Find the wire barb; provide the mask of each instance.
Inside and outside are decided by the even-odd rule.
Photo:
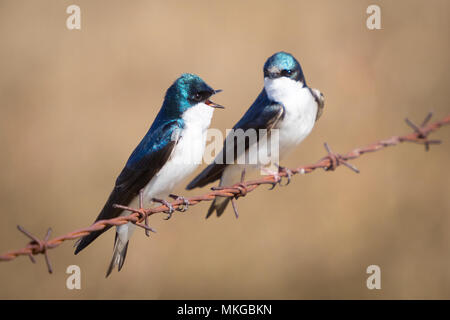
[[[433,113],[431,112],[430,111],[423,121],[420,127],[416,125],[410,120],[407,118],[405,118],[405,122],[417,133],[417,140],[412,142],[426,145],[425,146],[425,151],[429,151],[431,143],[432,144],[441,144],[441,140],[430,140],[427,138],[428,134],[432,131],[427,132],[424,130],[426,125],[430,120],[432,117]]]
[[[325,142],[324,145],[325,149],[327,150],[328,154],[326,158],[328,158],[330,162],[329,166],[325,168],[326,171],[330,170],[333,171],[340,165],[344,165],[356,173],[360,173],[360,171],[354,166],[346,161],[342,155],[333,152],[329,146],[327,142]]]
[[[235,215],[236,219],[239,218],[239,215],[237,207],[237,199],[240,197],[244,197],[247,195],[248,191],[247,184],[246,186],[245,180],[245,176],[246,172],[245,168],[244,168],[241,173],[241,178],[239,183],[235,185],[235,186],[238,191],[231,199],[232,205]]]
[[[33,255],[44,254],[48,269],[51,274],[52,270],[47,253],[48,249],[53,249],[66,241],[78,239],[91,233],[113,226],[119,226],[131,222],[149,231],[157,232],[148,226],[148,217],[157,213],[166,213],[177,209],[186,204],[190,207],[204,201],[211,201],[218,197],[226,197],[231,199],[236,217],[239,216],[236,204],[237,199],[246,195],[262,185],[270,184],[273,186],[279,183],[281,177],[289,177],[290,172],[281,170],[278,174],[278,178],[272,175],[268,175],[254,181],[244,181],[245,171],[241,177],[241,182],[233,186],[227,187],[213,187],[211,192],[189,198],[178,197],[172,202],[162,202],[161,206],[147,209],[143,208],[142,192],[140,196],[140,208],[136,209],[118,204],[113,207],[129,211],[130,215],[104,220],[100,220],[88,227],[76,230],[49,240],[51,229],[48,230],[44,240],[40,240],[20,226],[17,228],[31,240],[26,247],[0,255],[0,261],[10,261],[20,256],[29,256],[32,262],[36,262]],[[450,114],[439,121],[428,124],[431,118],[431,112],[425,118],[419,128],[408,119],[406,123],[413,128],[414,132],[401,136],[393,136],[387,139],[377,141],[364,147],[356,148],[344,155],[334,153],[326,142],[325,145],[328,155],[313,164],[301,166],[295,169],[289,169],[292,175],[310,173],[318,169],[324,169],[328,171],[332,171],[342,164],[356,172],[360,172],[357,168],[347,162],[360,157],[365,153],[374,152],[405,142],[424,143],[427,151],[430,144],[438,144],[440,140],[429,140],[428,135],[446,125],[450,125]]]
[[[156,233],[156,230],[150,227],[148,223],[148,214],[143,206],[143,190],[141,190],[139,194],[139,209],[137,209],[130,207],[117,204],[114,204],[113,207],[123,209],[123,210],[138,214],[137,221],[130,221],[132,222],[137,226],[144,229],[145,233],[145,234],[148,238],[150,236],[150,232]],[[139,220],[144,220],[144,224],[140,223]]]
[[[20,231],[25,235],[31,240],[27,246],[31,248],[31,252],[28,255],[32,263],[36,263],[36,261],[33,256],[34,255],[40,254],[44,254],[46,263],[47,264],[48,272],[52,275],[53,271],[47,252],[48,246],[48,242],[52,230],[53,229],[49,228],[44,238],[44,240],[41,240],[32,234],[22,227],[23,226],[18,225],[17,228]]]

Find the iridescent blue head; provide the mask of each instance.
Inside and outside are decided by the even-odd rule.
[[[209,100],[210,97],[216,93],[220,92],[222,90],[214,90],[208,85],[198,76],[194,74],[185,73],[180,76],[169,88],[166,93],[163,105],[162,110],[166,116],[175,117],[179,117],[185,111],[199,103],[204,103],[213,108],[224,108],[221,106],[216,104]]]
[[[286,77],[297,81],[301,81],[306,86],[306,82],[304,78],[303,72],[299,63],[291,54],[284,52],[279,52],[269,57],[264,65],[264,78],[274,79],[282,77]]]

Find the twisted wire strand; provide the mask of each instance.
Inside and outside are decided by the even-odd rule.
[[[20,226],[17,226],[19,230],[32,240],[27,245],[20,249],[10,251],[0,255],[0,261],[10,261],[20,256],[29,256],[34,264],[33,255],[44,254],[48,269],[51,274],[52,270],[47,253],[49,249],[55,248],[66,241],[77,239],[110,226],[117,226],[132,222],[149,231],[153,231],[147,224],[147,217],[157,213],[170,211],[170,206],[179,211],[186,211],[186,205],[192,206],[205,201],[211,201],[218,197],[227,197],[233,199],[233,207],[237,216],[237,211],[234,201],[240,197],[245,196],[262,185],[271,185],[275,187],[280,181],[281,176],[289,179],[293,175],[310,173],[318,169],[323,169],[327,171],[332,171],[342,165],[358,173],[358,169],[348,162],[360,157],[366,153],[375,152],[405,142],[411,142],[424,145],[427,152],[431,144],[438,144],[442,141],[428,139],[428,135],[446,125],[450,125],[450,114],[439,121],[427,124],[431,118],[430,112],[420,126],[415,125],[409,119],[405,119],[406,123],[415,131],[402,136],[393,136],[387,139],[377,141],[364,147],[356,148],[345,154],[338,154],[333,152],[326,142],[325,147],[328,154],[314,164],[305,165],[280,171],[278,178],[271,175],[265,176],[255,180],[244,181],[229,187],[214,188],[205,194],[188,198],[181,197],[165,205],[147,209],[141,208],[131,208],[119,205],[115,205],[131,212],[129,215],[106,220],[100,220],[88,227],[81,228],[49,240],[51,229],[49,229],[43,241],[37,238]],[[145,220],[145,225],[141,223]]]

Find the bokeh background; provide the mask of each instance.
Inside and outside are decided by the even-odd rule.
[[[15,229],[18,223],[40,237],[51,225],[56,236],[92,223],[129,155],[148,128],[159,109],[166,89],[183,72],[197,73],[213,87],[225,90],[214,99],[228,108],[224,111],[216,111],[211,127],[229,129],[253,101],[263,86],[262,67],[267,57],[280,49],[293,53],[301,63],[309,85],[320,89],[326,96],[325,112],[310,136],[283,164],[290,166],[312,163],[324,156],[323,142],[328,141],[334,150],[342,153],[377,140],[410,131],[403,121],[406,116],[419,123],[430,109],[438,119],[449,114],[450,1],[417,1],[110,1],[0,0],[0,253],[23,246],[27,239]],[[166,222],[157,214],[149,221],[159,231],[148,239],[138,231],[131,241],[124,269],[105,280],[105,273],[112,254],[113,234],[111,230],[76,257],[70,242],[49,253],[56,273],[48,276],[42,256],[34,266],[26,257],[0,264],[0,298],[39,299],[165,299],[228,298],[289,299],[450,298],[450,215],[449,128],[444,128],[433,136],[445,142],[425,153],[420,145],[408,144],[365,156],[354,162],[362,172],[358,175],[342,167],[334,173],[319,172],[295,178],[289,187],[268,191],[263,188],[238,201],[241,216],[237,221],[229,208],[222,218],[204,219],[209,203],[200,204]],[[82,290],[67,290],[65,269],[73,263],[82,267]],[[381,6],[382,30],[366,29],[366,9],[371,3]],[[381,266],[382,290],[366,289],[366,267],[373,264]],[[74,3],[81,7],[81,31],[66,29],[66,7]],[[174,192],[186,195],[200,194],[208,189],[185,192],[182,185]]]

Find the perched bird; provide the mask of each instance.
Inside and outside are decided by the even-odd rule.
[[[261,168],[262,163],[250,164],[245,161],[236,161],[240,159],[249,159],[249,153],[257,151],[259,142],[263,140],[267,141],[272,129],[278,129],[279,141],[279,158],[284,157],[310,133],[315,123],[321,115],[324,105],[324,99],[322,94],[319,90],[308,87],[300,64],[291,54],[284,52],[278,52],[268,58],[264,66],[264,88],[255,101],[233,128],[235,130],[240,129],[245,130],[254,129],[259,132],[259,129],[267,129],[266,139],[261,139],[260,134],[254,141],[244,140],[245,146],[241,154],[237,151],[236,140],[228,135],[224,142],[223,148],[211,164],[189,183],[186,189],[190,190],[197,187],[201,187],[220,179],[220,186],[228,186],[238,183],[248,169]],[[221,216],[231,198],[220,197],[214,200],[207,213],[207,218],[216,210],[217,216]],[[227,163],[226,154],[234,149],[233,155],[235,162]],[[278,165],[277,171],[272,170],[272,174],[279,180],[279,172],[286,169]]]
[[[167,90],[162,106],[156,118],[147,133],[131,155],[122,171],[116,180],[114,188],[102,210],[96,220],[108,219],[129,214],[121,208],[116,208],[116,204],[138,208],[142,205],[148,206],[156,202],[166,204],[170,209],[168,219],[174,208],[164,200],[175,186],[193,171],[201,161],[206,141],[206,133],[212,118],[214,108],[224,108],[210,100],[211,96],[221,91],[212,89],[199,76],[192,74],[182,74]],[[128,223],[117,227],[112,259],[106,275],[107,277],[117,264],[119,272],[124,264],[129,240],[135,228],[134,223]],[[81,251],[99,236],[109,228],[105,228],[82,237],[77,244],[75,254]],[[139,203],[142,198],[144,203]]]

